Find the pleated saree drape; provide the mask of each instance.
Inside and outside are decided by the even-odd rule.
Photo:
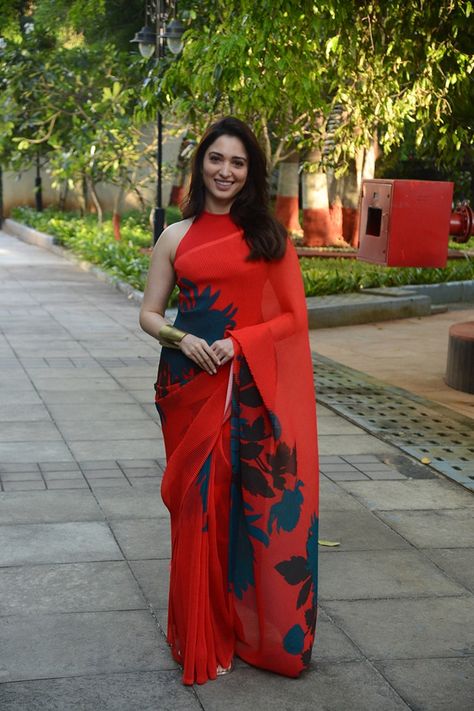
[[[304,294],[296,252],[289,241],[284,258],[278,262],[246,261],[249,250],[240,230],[229,221],[227,233],[215,239],[214,216],[206,214],[195,221],[179,245],[174,265],[180,292],[176,326],[212,342],[230,335],[236,352],[232,361],[220,367],[216,375],[208,375],[178,350],[163,348],[156,385],[156,404],[161,417],[167,458],[161,493],[171,516],[172,553],[169,602],[168,639],[174,657],[183,667],[183,683],[203,683],[216,677],[217,666],[228,667],[235,654],[253,665],[289,676],[297,676],[310,662],[316,622],[318,533],[318,472],[315,403]]]

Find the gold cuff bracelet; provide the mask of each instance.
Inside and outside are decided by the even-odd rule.
[[[158,339],[162,346],[174,348],[179,348],[179,344],[187,334],[187,333],[169,324],[165,324],[159,331],[158,335]]]

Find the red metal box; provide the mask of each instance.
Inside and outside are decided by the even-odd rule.
[[[445,267],[447,259],[453,188],[453,182],[375,179],[363,181],[360,209],[359,244],[358,260],[391,266],[436,267]]]

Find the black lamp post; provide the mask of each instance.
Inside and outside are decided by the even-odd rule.
[[[35,190],[35,206],[37,212],[43,212],[42,187],[41,169],[40,162],[40,154],[38,150],[36,157],[36,167]]]
[[[140,53],[143,57],[149,59],[155,52],[157,64],[165,57],[165,39],[169,50],[176,55],[182,51],[182,35],[184,31],[184,26],[175,16],[177,3],[169,0],[147,0],[145,4],[145,25],[130,42],[138,44]],[[165,210],[162,203],[162,147],[163,137],[162,114],[158,110],[157,119],[157,171],[156,204],[153,216],[153,242],[156,243],[164,228],[165,218]],[[148,18],[155,22],[156,29],[155,33],[148,25]],[[172,20],[166,25],[171,13],[174,15]]]

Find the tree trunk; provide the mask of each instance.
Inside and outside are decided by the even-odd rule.
[[[357,248],[359,243],[359,200],[362,178],[362,171],[364,154],[364,150],[358,150],[355,160],[350,161],[349,169],[342,179],[341,184],[342,194],[341,192],[343,225],[343,237],[351,246]]]
[[[363,179],[373,179],[375,175],[375,164],[380,152],[378,142],[378,138],[376,132],[369,147],[365,152],[365,156],[363,170],[362,175]]]
[[[330,215],[327,176],[325,172],[321,172],[321,151],[313,150],[309,155],[307,159],[309,163],[317,166],[315,172],[303,171],[303,228],[304,232],[303,241],[305,246],[344,246],[343,242],[333,227]]]
[[[4,219],[4,214],[3,195],[3,171],[1,165],[0,167],[0,230],[2,226]]]
[[[68,181],[64,181],[60,189],[58,205],[61,212],[64,212],[66,208],[66,202],[69,190]]]
[[[301,234],[302,230],[299,219],[299,159],[297,151],[293,151],[286,159],[279,164],[278,184],[275,207],[275,213],[277,218],[283,225],[289,233],[296,233]]]
[[[103,223],[103,210],[99,199],[96,190],[96,188],[92,180],[93,179],[88,178],[87,182],[93,203],[96,209],[97,216],[99,225]]]
[[[114,199],[114,203],[112,219],[113,228],[114,236],[115,240],[120,241],[121,239],[121,207],[124,190],[121,186],[117,192]]]
[[[192,141],[185,135],[182,139],[175,169],[173,183],[171,190],[169,204],[171,206],[180,206],[184,198],[186,191],[189,173],[189,166],[192,149],[194,145],[194,141]]]
[[[329,210],[332,226],[334,236],[342,242],[343,238],[343,222],[342,201],[339,192],[339,180],[335,177],[333,168],[327,170],[328,189],[329,201]],[[339,103],[333,106],[330,112],[326,123],[323,147],[323,155],[330,164],[333,162],[332,155],[335,145],[335,133],[340,125],[342,120],[343,112],[343,105]]]

